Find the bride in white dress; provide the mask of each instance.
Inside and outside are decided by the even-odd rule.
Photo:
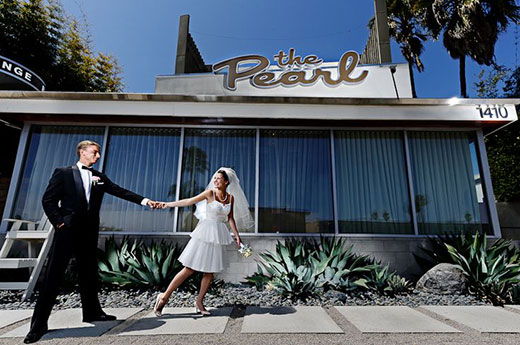
[[[159,208],[178,207],[183,207],[196,204],[197,208],[195,215],[200,220],[194,231],[190,234],[191,238],[178,259],[185,266],[173,279],[165,292],[158,294],[154,308],[156,316],[162,316],[162,310],[173,292],[189,277],[196,271],[203,272],[199,294],[195,302],[196,312],[206,315],[211,314],[203,307],[203,299],[211,283],[214,274],[223,270],[228,265],[225,256],[225,246],[231,244],[233,240],[225,223],[227,220],[235,237],[235,241],[238,247],[241,242],[238,229],[247,229],[252,227],[254,223],[249,210],[249,205],[241,188],[235,172],[229,168],[220,168],[214,175],[205,191],[194,197],[177,201],[160,203]]]

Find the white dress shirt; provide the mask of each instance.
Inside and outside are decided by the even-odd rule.
[[[83,166],[86,166],[78,161],[76,164],[77,165],[80,172],[86,197],[87,203],[89,203],[90,197],[90,193],[92,182],[91,184],[92,178],[92,173],[91,171],[86,169],[82,169]]]
[[[77,165],[80,172],[86,197],[87,203],[89,203],[92,184],[92,172],[89,170],[81,168],[85,165],[78,161],[76,164]],[[141,201],[141,205],[146,206],[149,199],[145,198]]]

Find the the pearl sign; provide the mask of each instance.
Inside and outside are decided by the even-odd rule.
[[[288,53],[281,51],[273,57],[278,67],[271,65],[269,59],[260,55],[249,55],[237,57],[220,62],[213,65],[213,72],[217,74],[221,71],[227,69],[224,82],[224,87],[229,90],[236,90],[238,81],[248,79],[253,86],[259,88],[271,88],[279,86],[292,87],[299,85],[304,86],[310,86],[320,82],[329,87],[333,87],[343,84],[355,84],[363,82],[368,74],[369,70],[358,68],[359,56],[356,51],[349,51],[343,54],[338,63],[335,73],[329,69],[319,68],[324,61],[315,55],[301,56],[295,55],[295,51],[292,47]]]

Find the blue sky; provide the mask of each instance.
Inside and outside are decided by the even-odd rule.
[[[338,0],[287,2],[267,0],[261,1],[232,0],[224,1],[190,0],[154,0],[150,1],[124,0],[61,0],[67,13],[79,18],[86,18],[89,28],[90,39],[95,50],[114,55],[122,68],[125,92],[153,93],[155,76],[173,74],[174,68],[179,17],[184,14],[190,14],[190,30],[207,65],[236,56],[248,54],[258,54],[271,58],[280,50],[286,51],[293,46],[299,55],[315,54],[327,61],[337,61],[344,52],[350,50],[362,52],[368,36],[367,23],[374,13],[374,0]],[[447,98],[459,95],[458,61],[451,59],[440,41],[427,43],[422,57],[426,72],[416,74],[417,95],[422,98]],[[515,35],[520,36],[512,25],[508,32],[499,37],[495,52],[497,63],[512,67],[517,66],[520,49],[515,43]],[[466,73],[469,97],[477,97],[474,84],[482,67],[468,59]],[[405,62],[396,43],[392,41],[392,58],[394,62]]]

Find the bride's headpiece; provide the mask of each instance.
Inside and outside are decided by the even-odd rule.
[[[228,178],[229,183],[226,190],[234,197],[233,215],[236,225],[239,230],[246,230],[251,229],[254,225],[254,221],[249,209],[249,205],[246,197],[240,185],[240,182],[234,170],[226,167],[220,167],[213,175],[206,188],[206,190],[213,188],[213,181],[216,174],[220,171],[225,171]],[[203,219],[205,216],[206,210],[206,201],[197,203],[194,215],[199,219]]]

